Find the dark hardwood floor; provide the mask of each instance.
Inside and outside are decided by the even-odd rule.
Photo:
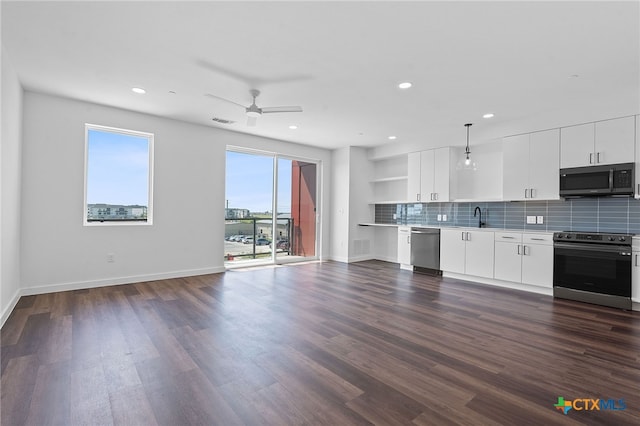
[[[1,425],[154,425],[287,425],[411,424],[416,425],[546,425],[555,424],[640,425],[640,314],[477,284],[410,273],[384,262],[370,261],[347,265],[333,262],[237,270],[220,274],[23,297],[1,331]],[[559,399],[625,399],[625,410],[570,411],[565,415],[553,408]]]

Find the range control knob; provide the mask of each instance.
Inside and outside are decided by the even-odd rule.
[[[616,239],[614,237],[610,236],[608,238],[609,241],[613,241]]]
[[[566,237],[567,239],[571,239],[572,238],[570,234],[567,234]]]
[[[620,238],[619,236],[619,241],[624,242],[625,241],[625,237],[621,236]]]

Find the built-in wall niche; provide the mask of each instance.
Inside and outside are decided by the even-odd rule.
[[[370,183],[374,186],[375,203],[394,203],[406,201],[407,183],[408,176],[407,167],[407,154],[403,154],[397,156],[380,159],[372,159],[374,167],[374,176]]]

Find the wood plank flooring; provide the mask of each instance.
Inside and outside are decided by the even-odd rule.
[[[438,277],[410,273],[386,262],[370,261],[350,264],[331,262],[236,270],[220,274],[23,297],[1,331],[1,425],[308,425],[549,425],[553,424],[640,425],[640,312],[630,312]],[[553,408],[559,397],[625,400],[626,410],[570,411],[565,415]]]

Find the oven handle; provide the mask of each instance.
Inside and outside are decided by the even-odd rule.
[[[570,243],[563,243],[555,242],[553,246],[555,248],[582,251],[596,252],[617,253],[624,255],[630,254],[631,250],[631,247],[610,246],[594,244]]]

